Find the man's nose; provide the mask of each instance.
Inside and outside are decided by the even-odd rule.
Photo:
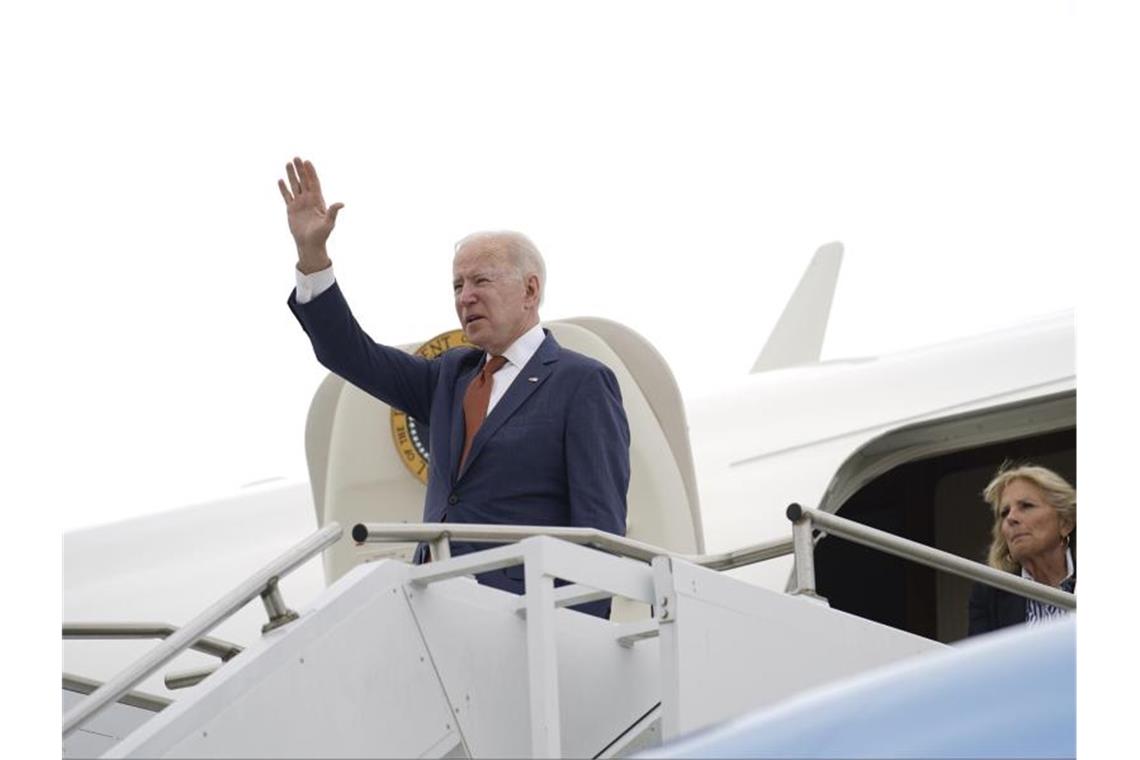
[[[474,302],[474,289],[465,284],[462,286],[458,296],[458,299],[461,304],[469,304]]]

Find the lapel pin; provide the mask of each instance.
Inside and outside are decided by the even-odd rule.
[[[539,378],[531,376],[533,377],[528,377],[528,381],[533,383],[537,383]]]

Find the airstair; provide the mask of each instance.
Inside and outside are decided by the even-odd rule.
[[[110,757],[619,757],[635,753],[843,678],[946,648],[934,641],[829,608],[813,591],[811,572],[812,525],[826,525],[829,532],[937,566],[943,553],[852,524],[842,518],[793,507],[793,538],[719,555],[679,556],[642,543],[593,531],[494,526],[362,524],[352,530],[357,543],[426,540],[433,549],[433,562],[415,567],[393,559],[362,564],[347,572],[299,614],[288,609],[277,588],[278,578],[338,539],[342,529],[332,524],[294,547],[173,634],[121,675],[74,704],[64,717],[65,755]],[[128,691],[191,644],[218,652],[224,663],[174,702],[154,712]],[[260,639],[236,654],[205,635],[217,623],[260,594],[270,618]],[[758,587],[719,571],[790,553],[795,547],[799,587],[789,594]],[[624,598],[652,609],[651,617],[619,623],[584,615],[567,607],[604,597]],[[522,566],[528,591],[521,597],[475,583],[471,574],[510,566]],[[1045,587],[968,562],[949,570],[1039,595]],[[448,539],[513,542],[455,558],[448,556]]]

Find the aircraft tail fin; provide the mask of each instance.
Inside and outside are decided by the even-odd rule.
[[[821,351],[843,254],[843,245],[839,241],[822,245],[815,254],[751,370],[755,373],[785,367],[819,362]]]

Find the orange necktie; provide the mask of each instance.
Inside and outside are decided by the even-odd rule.
[[[493,356],[485,362],[482,372],[469,384],[465,393],[463,404],[465,423],[465,442],[460,463],[461,471],[472,445],[472,441],[483,422],[486,416],[492,387],[492,375],[500,369],[508,361],[502,356]]]

